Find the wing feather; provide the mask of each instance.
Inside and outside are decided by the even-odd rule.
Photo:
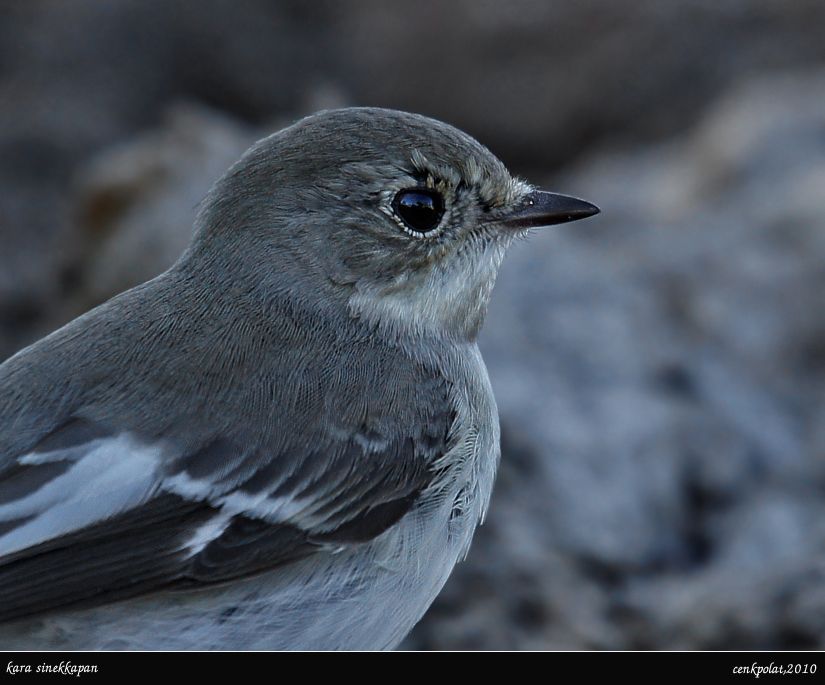
[[[54,461],[9,467],[0,479],[0,500],[9,510],[0,512],[0,547],[22,530],[38,531],[31,546],[12,545],[12,551],[0,558],[0,623],[61,608],[95,605],[159,590],[200,587],[258,573],[341,544],[355,544],[373,539],[400,519],[434,478],[433,465],[447,448],[450,414],[439,409],[432,417],[445,425],[428,425],[422,435],[380,438],[358,434],[326,444],[326,449],[275,455],[262,446],[251,452],[222,437],[168,463],[152,495],[136,505],[121,510],[116,497],[111,510],[93,523],[78,515],[82,524],[73,530],[57,527],[51,538],[40,525],[57,509],[87,508],[89,501],[43,499],[44,510],[23,507],[27,517],[16,516],[13,504],[27,504],[45,482],[57,490],[66,485],[70,491],[77,488],[72,472],[89,473],[82,464],[115,437],[100,426],[88,432],[87,456],[76,458],[81,445],[58,431],[44,444]],[[72,454],[72,460],[57,460],[60,449]],[[65,429],[80,437],[73,418]],[[139,460],[143,468],[156,468],[155,464]],[[432,439],[435,432],[442,436],[440,443]],[[124,444],[141,445],[136,438]]]

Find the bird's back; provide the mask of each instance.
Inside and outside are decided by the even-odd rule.
[[[0,555],[0,596],[10,622],[1,643],[10,647],[276,648],[387,647],[399,641],[429,605],[467,545],[488,498],[498,454],[497,418],[484,368],[474,344],[421,343],[399,347],[353,322],[309,318],[288,302],[269,302],[266,311],[246,311],[261,305],[233,294],[234,316],[227,317],[219,295],[203,299],[197,279],[174,270],[84,316],[0,366]]]

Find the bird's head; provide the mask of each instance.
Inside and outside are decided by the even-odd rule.
[[[477,141],[454,127],[419,115],[376,108],[350,108],[317,113],[256,143],[215,185],[201,209],[193,251],[212,243],[211,253],[220,252],[226,268],[239,267],[265,282],[269,291],[308,302],[317,299],[345,306],[348,314],[390,331],[474,340],[481,326],[501,259],[514,238],[532,228],[576,220],[599,212],[595,205],[570,197],[543,192],[512,176],[499,159]]]

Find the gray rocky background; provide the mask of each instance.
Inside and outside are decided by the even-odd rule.
[[[208,2],[20,0],[0,3],[0,359],[111,295],[154,275],[172,263],[188,241],[194,208],[211,183],[253,140],[312,110],[351,103],[399,107],[441,118],[474,133],[522,176],[550,188],[592,199],[604,210],[599,218],[546,231],[515,247],[502,270],[482,342],[503,421],[503,462],[488,521],[441,596],[404,646],[419,649],[764,649],[825,647],[825,39],[825,4],[814,0],[618,1],[492,1]]]

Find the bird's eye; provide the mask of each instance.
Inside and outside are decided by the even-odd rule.
[[[392,205],[394,212],[411,231],[417,234],[425,234],[434,230],[439,224],[444,213],[444,201],[440,193],[427,189],[409,189],[399,191],[393,200]]]

